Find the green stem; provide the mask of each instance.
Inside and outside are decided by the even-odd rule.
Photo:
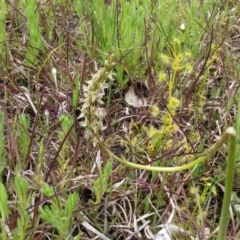
[[[99,140],[99,143],[102,148],[111,157],[115,160],[125,165],[138,169],[161,172],[173,172],[180,171],[193,168],[194,167],[198,164],[206,160],[208,156],[212,154],[218,150],[226,141],[232,129],[233,128],[228,128],[223,134],[217,142],[209,148],[202,153],[201,154],[193,155],[192,156],[185,159],[186,160],[191,160],[192,162],[180,166],[170,167],[159,167],[147,165],[137,164],[128,161],[123,157],[121,158],[117,156],[113,153]]]
[[[178,71],[174,70],[173,75],[171,79],[170,85],[169,88],[169,101],[171,99],[172,95],[173,89],[175,82],[177,72]]]
[[[107,152],[109,156],[113,158],[115,160],[123,164],[136,169],[140,169],[149,171],[166,172],[173,172],[180,171],[188,169],[193,168],[195,165],[200,163],[206,159],[206,156],[202,156],[198,158],[194,161],[190,163],[181,166],[169,167],[159,167],[147,165],[143,165],[134,163],[128,161],[123,157],[121,158],[117,156],[114,154],[109,150],[101,143],[100,142],[101,147]]]
[[[235,159],[236,143],[236,138],[234,130],[232,129],[233,131],[229,131],[228,133],[229,135],[228,140],[229,138],[228,149],[228,154],[227,165],[225,183],[225,189],[221,214],[219,230],[218,235],[218,240],[225,240],[229,221],[230,217],[230,213],[229,210],[231,201],[232,187],[233,189],[234,173],[235,169],[234,168]]]

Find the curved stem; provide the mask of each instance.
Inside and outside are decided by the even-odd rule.
[[[117,156],[112,152],[99,140],[100,147],[101,146],[104,150],[104,151],[108,153],[108,155],[117,161],[125,165],[138,169],[161,172],[173,172],[180,171],[193,168],[194,167],[198,164],[206,160],[208,156],[212,154],[218,150],[226,141],[230,131],[228,130],[233,128],[229,127],[223,134],[217,142],[209,148],[202,153],[201,154],[191,155],[190,160],[193,160],[192,162],[180,166],[170,167],[159,167],[147,165],[143,165],[134,163],[128,161],[123,157],[121,157],[121,158]],[[185,160],[189,160],[190,159],[189,158],[187,159]]]
[[[119,157],[114,154],[109,150],[101,143],[100,142],[100,146],[104,149],[104,151],[108,153],[108,155],[114,159],[115,160],[123,164],[133,168],[145,170],[149,171],[166,172],[173,172],[180,171],[192,168],[197,164],[201,163],[202,161],[206,160],[206,156],[201,156],[194,161],[190,163],[181,166],[169,167],[159,167],[147,165],[143,165],[134,163],[128,161],[123,157]]]

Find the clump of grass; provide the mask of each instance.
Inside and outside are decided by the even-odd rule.
[[[6,52],[7,36],[7,34],[5,26],[6,18],[7,6],[3,1],[0,8],[0,33],[1,31],[0,36],[1,41],[0,46],[0,52],[1,56],[5,56]],[[2,66],[0,67],[5,67],[3,66]]]
[[[38,9],[36,8],[37,6],[37,1],[34,0],[32,1],[21,0],[21,7],[23,7],[25,15],[27,19],[27,26],[29,31],[28,35],[29,47],[25,56],[25,60],[26,60],[28,64],[34,65],[38,56],[38,55],[44,46],[44,43],[42,39],[41,28],[39,18],[40,20],[40,15]]]

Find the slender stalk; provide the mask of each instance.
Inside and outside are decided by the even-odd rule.
[[[223,134],[217,142],[209,148],[202,153],[201,154],[193,155],[186,160],[192,160],[192,162],[180,166],[170,167],[158,167],[146,165],[136,164],[128,161],[123,157],[120,158],[113,153],[99,140],[98,141],[103,150],[108,153],[108,155],[114,159],[115,160],[123,164],[137,169],[141,169],[150,171],[165,172],[172,172],[181,171],[195,167],[198,164],[206,160],[208,156],[212,154],[218,150],[227,140],[229,135],[232,137],[231,132],[235,130],[231,127],[229,127]]]
[[[182,165],[183,166],[167,167],[159,167],[147,165],[136,164],[128,161],[123,157],[119,157],[114,154],[106,147],[101,143],[100,142],[100,146],[107,152],[107,154],[115,160],[123,164],[133,168],[145,170],[149,171],[166,172],[173,172],[180,171],[188,169],[193,168],[195,165],[200,163],[206,159],[206,156],[202,156],[200,157],[196,160],[188,164]]]
[[[228,154],[227,165],[225,183],[225,189],[221,214],[219,230],[218,235],[218,240],[225,240],[226,238],[227,230],[230,217],[229,206],[230,208],[231,197],[233,185],[234,177],[235,152],[236,150],[236,134],[234,130],[235,129],[229,129],[228,133],[229,135],[228,140],[229,138],[228,149]]]

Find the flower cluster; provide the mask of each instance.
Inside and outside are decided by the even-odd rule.
[[[165,55],[167,54],[162,54],[161,57],[163,64],[172,69],[171,75],[169,76],[164,72],[162,71],[159,73],[158,80],[161,85],[168,85],[168,96],[167,111],[163,114],[162,119],[162,126],[159,130],[152,127],[145,130],[149,138],[148,147],[148,151],[150,155],[155,153],[159,151],[159,146],[164,144],[165,148],[171,148],[172,140],[174,137],[177,130],[178,132],[178,125],[174,122],[173,118],[181,104],[181,100],[177,98],[179,95],[175,90],[175,85],[179,83],[179,77],[181,72],[184,76],[191,73],[193,68],[190,62],[191,52],[187,51],[182,51],[182,44],[179,38],[174,38],[172,44],[166,42],[167,46],[171,52],[171,56]],[[152,104],[151,109],[151,114],[154,118],[159,116],[160,111],[157,105]]]
[[[83,104],[81,110],[81,115],[77,118],[84,118],[84,121],[80,124],[85,127],[87,126],[90,131],[95,134],[102,130],[106,128],[103,124],[103,118],[107,115],[106,109],[102,107],[104,103],[102,99],[105,94],[104,90],[109,87],[105,80],[109,79],[113,79],[113,74],[112,70],[116,63],[113,60],[113,55],[110,55],[104,64],[103,68],[99,69],[96,73],[92,74],[92,79],[88,81],[83,87],[83,91],[84,97],[82,100]]]

